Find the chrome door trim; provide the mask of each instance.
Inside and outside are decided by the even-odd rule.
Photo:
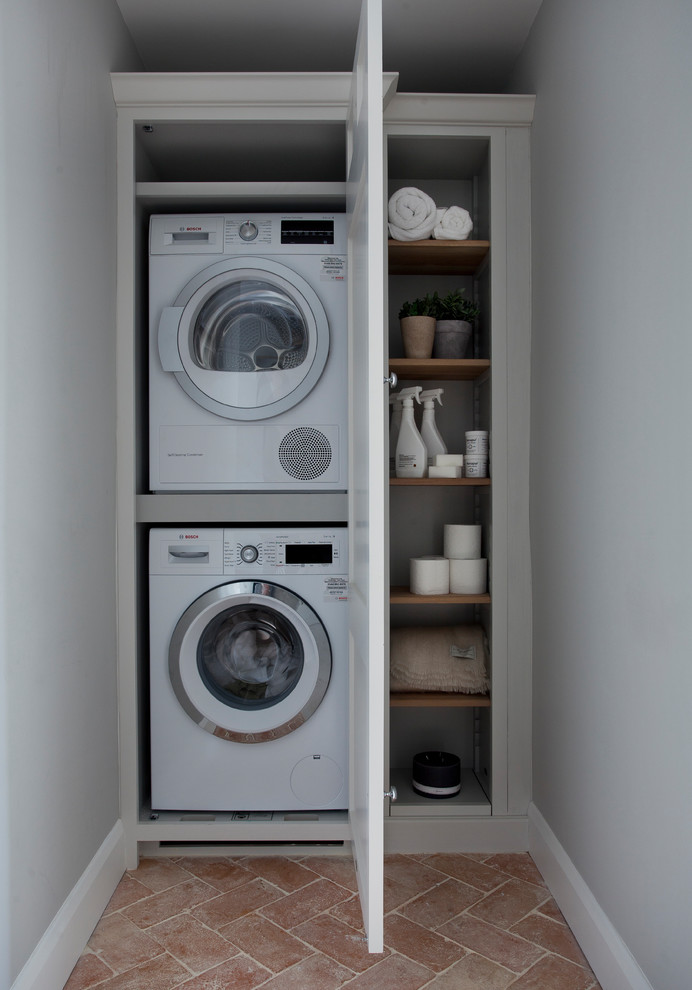
[[[173,305],[181,310],[177,338],[183,370],[172,371],[183,390],[199,405],[211,412],[227,419],[247,421],[261,420],[273,417],[294,407],[308,395],[321,378],[330,351],[330,326],[324,306],[318,294],[306,280],[288,267],[261,257],[243,257],[219,262],[205,269],[192,278],[180,292]],[[209,282],[219,282],[224,275],[236,274],[245,271],[252,275],[272,275],[284,282],[293,291],[288,293],[298,305],[301,297],[307,308],[306,316],[312,318],[316,340],[314,356],[307,372],[298,386],[287,395],[265,406],[248,409],[238,406],[230,406],[208,395],[192,379],[185,368],[185,360],[180,352],[180,332],[184,331],[189,348],[189,337],[197,315],[207,297],[198,298],[197,294]],[[188,312],[189,303],[194,300],[193,308]]]
[[[259,581],[233,581],[209,590],[192,602],[179,619],[172,635],[168,655],[169,676],[176,698],[187,715],[202,728],[214,735],[225,740],[244,743],[255,743],[281,738],[303,725],[318,708],[326,692],[331,675],[332,657],[328,635],[318,615],[302,598],[284,587],[272,583]],[[301,709],[276,727],[258,732],[239,731],[220,725],[201,712],[193,703],[184,688],[181,671],[181,655],[184,638],[191,624],[206,612],[211,611],[210,618],[223,611],[226,605],[237,605],[245,602],[259,604],[258,599],[267,599],[268,606],[272,599],[280,602],[301,618],[309,630],[318,658],[317,679],[311,695]],[[229,706],[229,713],[234,710]]]

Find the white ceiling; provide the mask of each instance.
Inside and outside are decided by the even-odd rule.
[[[352,65],[361,0],[116,0],[147,71],[213,72],[230,71],[348,71]],[[509,72],[525,41],[542,0],[384,0],[384,70],[399,72],[399,92],[503,92]]]

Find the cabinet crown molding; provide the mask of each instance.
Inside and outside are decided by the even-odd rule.
[[[211,105],[243,105],[251,107],[272,106],[333,106],[346,108],[350,98],[352,76],[351,72],[327,73],[190,73],[170,72],[166,73],[111,73],[111,81],[116,104],[120,107],[177,107]]]
[[[385,108],[384,119],[386,125],[402,123],[423,126],[445,124],[455,125],[526,126],[532,122],[536,96],[528,94],[457,94],[435,93],[396,93]]]

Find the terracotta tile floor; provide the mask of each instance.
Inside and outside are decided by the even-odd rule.
[[[350,858],[330,856],[144,859],[137,870],[125,874],[66,985],[66,990],[122,990],[183,988],[187,990],[249,990],[258,986],[270,990],[389,990],[413,990],[430,987],[442,990],[595,990],[599,985],[529,855],[387,855],[385,862],[385,951],[379,955],[368,954],[362,929],[354,869]]]

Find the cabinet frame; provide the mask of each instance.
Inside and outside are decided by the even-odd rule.
[[[504,575],[493,594],[495,658],[499,649],[505,658],[493,676],[493,820],[438,819],[431,831],[427,820],[385,820],[386,849],[491,851],[527,848],[527,811],[530,794],[531,690],[530,571],[528,537],[529,363],[530,333],[529,131],[534,97],[391,95],[396,77],[385,76],[385,135],[487,138],[491,151],[493,341],[502,327],[491,357],[495,391],[493,415],[493,476],[488,495],[493,501],[495,540],[507,547],[498,564]],[[189,518],[188,496],[149,496],[138,483],[137,443],[139,388],[135,361],[138,315],[143,309],[138,208],[161,209],[185,199],[197,209],[214,210],[220,200],[232,207],[249,196],[275,208],[274,196],[291,199],[299,210],[308,191],[299,184],[279,190],[239,183],[179,183],[137,182],[135,128],[149,122],[265,120],[346,122],[352,73],[219,75],[166,73],[116,74],[112,78],[118,117],[117,185],[118,189],[116,368],[118,394],[117,435],[118,680],[121,758],[121,806],[127,867],[136,866],[139,844],[160,841],[221,841],[229,836],[224,823],[174,823],[144,820],[138,755],[143,733],[139,713],[137,656],[142,647],[141,599],[136,586],[144,560],[137,530],[151,524],[179,522]],[[326,183],[318,191],[327,210],[345,199],[345,184]],[[226,515],[227,496],[211,496],[206,502],[209,523],[218,523]],[[253,825],[232,835],[247,842],[272,837]],[[322,838],[320,831],[298,827],[295,835],[282,832],[287,841]],[[333,520],[345,518],[345,497],[334,496]]]

